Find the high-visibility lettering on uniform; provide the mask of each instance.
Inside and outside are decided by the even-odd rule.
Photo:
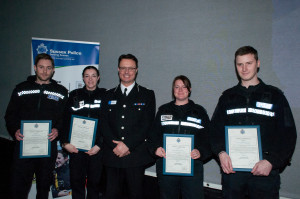
[[[205,128],[202,126],[194,123],[188,122],[184,122],[184,121],[180,123],[180,125],[184,126],[193,127],[199,129]],[[180,121],[165,121],[161,122],[162,127],[163,126],[168,125],[179,125],[179,122]]]
[[[18,96],[26,95],[31,94],[35,94],[40,93],[40,90],[25,90],[27,91],[22,91],[18,92]]]
[[[59,98],[64,99],[64,96],[59,93],[48,91],[46,89],[43,93],[47,95],[53,95],[59,97]]]
[[[162,127],[163,126],[168,125],[179,125],[179,121],[163,121],[165,122],[161,122]]]
[[[265,115],[265,116],[274,117],[275,115],[275,113],[273,112],[260,109],[250,108],[248,108],[248,112],[256,114]]]
[[[227,110],[227,115],[241,113],[246,113],[246,108],[236,108],[238,109],[233,109]]]
[[[82,104],[78,105],[81,106],[79,108],[71,107],[74,111],[76,111],[80,110],[84,108],[100,108],[100,104]]]
[[[265,110],[253,108],[247,108],[249,109],[243,108],[239,108],[241,109],[235,109],[227,110],[227,115],[236,114],[245,113],[249,112],[247,113],[252,113],[256,114],[263,115],[271,117],[274,117],[275,116],[275,112],[273,112]]]
[[[195,127],[193,128],[201,129],[205,127],[202,126],[194,123],[188,122],[181,122],[181,125],[184,126]]]

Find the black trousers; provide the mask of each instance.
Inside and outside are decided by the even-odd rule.
[[[105,171],[106,169],[107,184],[105,198],[108,199],[121,199],[123,195],[123,191],[125,187],[127,191],[130,199],[140,199],[144,198],[143,192],[144,186],[143,188],[145,167],[141,166],[142,167],[120,168],[105,167]]]
[[[192,176],[181,176],[163,175],[162,166],[162,157],[157,163],[157,172],[158,182],[160,190],[160,199],[179,199],[181,195],[181,199],[203,199],[204,197],[203,184],[203,163],[200,161],[194,161],[194,175]]]
[[[36,199],[48,199],[50,188],[52,182],[53,176],[53,171],[55,167],[55,163],[57,154],[56,142],[53,142],[51,148],[51,157],[47,158],[27,158],[19,159],[20,152],[19,154],[20,146],[18,141],[15,146],[15,150],[14,155],[11,178],[11,194],[14,199],[27,199],[31,187],[34,174],[35,172],[36,180],[36,188],[37,192]]]
[[[272,170],[269,176],[255,176],[248,172],[237,172],[234,174],[228,174],[222,173],[222,179],[223,195],[225,199],[244,199],[247,193],[248,199],[279,199],[280,180],[279,171],[277,170]]]
[[[77,154],[70,154],[70,180],[72,191],[72,199],[84,199],[87,191],[86,199],[99,199],[100,190],[100,186],[101,176],[103,168],[102,161],[102,155],[100,152],[92,156],[90,156],[84,152],[81,151]],[[85,186],[87,190],[85,191]]]

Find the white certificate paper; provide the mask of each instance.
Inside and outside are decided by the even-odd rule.
[[[87,151],[91,149],[94,145],[97,125],[98,120],[96,119],[78,116],[72,115],[71,121],[70,136],[70,143],[75,146],[78,150]]]
[[[51,121],[27,121],[23,120],[22,122],[21,120],[21,135],[22,133],[24,135],[23,139],[20,143],[20,158],[35,158],[46,157],[50,157],[51,147],[51,143],[49,139],[48,140],[48,135],[51,131]]]
[[[261,160],[261,150],[260,135],[259,126],[226,126],[226,151],[229,155],[231,159],[234,172],[235,171],[251,171],[254,166],[257,162]]]
[[[164,160],[163,168],[164,166],[163,174],[168,175],[181,175],[192,176],[193,174],[193,160],[191,157],[191,152],[194,146],[194,136],[192,135],[174,134],[164,134],[164,146],[166,153],[166,157]]]

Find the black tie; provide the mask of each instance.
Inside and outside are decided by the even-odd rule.
[[[124,90],[124,95],[123,93],[124,97],[128,96],[126,95],[127,89],[126,87]]]

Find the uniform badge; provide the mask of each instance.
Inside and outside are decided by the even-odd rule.
[[[173,116],[174,115],[161,115],[161,121],[163,121],[172,120]]]
[[[201,124],[201,119],[196,118],[192,117],[187,117],[187,121],[190,121],[196,123]]]
[[[146,104],[144,103],[134,103],[134,106],[144,106]]]
[[[112,100],[107,103],[110,105],[116,105],[117,104],[117,100]]]
[[[101,103],[101,100],[94,100],[94,103],[98,103],[97,104]]]
[[[273,104],[261,102],[256,102],[256,107],[261,108],[267,109],[271,110],[273,106]]]
[[[84,101],[80,101],[79,103],[79,107],[83,107],[84,105]]]
[[[54,101],[59,101],[59,97],[54,95],[49,94],[47,97],[49,99],[56,100]]]

